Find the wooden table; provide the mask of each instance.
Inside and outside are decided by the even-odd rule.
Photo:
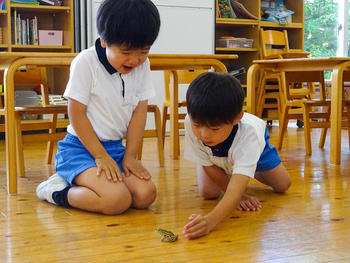
[[[190,54],[186,55],[180,54],[173,55],[157,54],[150,54],[149,57],[151,66],[151,70],[168,70],[172,72],[171,77],[170,104],[170,152],[173,159],[178,159],[180,155],[179,144],[178,110],[178,94],[174,90],[178,83],[174,73],[176,70],[191,69],[208,69],[212,67],[218,72],[227,72],[226,66],[219,60],[230,60],[239,58],[237,55],[202,55]]]
[[[10,52],[0,52],[0,67],[5,68],[4,77],[4,93],[6,148],[7,185],[8,194],[17,194],[16,159],[16,139],[15,135],[14,88],[14,74],[17,69],[22,66],[27,65],[51,67],[69,67],[73,58],[78,54],[74,53],[44,53]],[[236,59],[237,55],[177,55],[151,54],[149,57],[151,64],[151,70],[165,70],[194,69],[213,67],[216,71],[223,72],[227,71],[225,65],[218,59]],[[178,101],[177,94],[171,94],[172,107],[171,108],[171,132],[170,134],[173,154],[174,158],[180,154],[175,151],[173,146],[178,138],[178,123],[174,121],[177,119],[177,105]]]
[[[253,65],[248,69],[247,84],[247,111],[250,113],[255,114],[256,104],[256,93],[259,71],[264,70],[270,70],[278,72],[298,72],[313,71],[323,71],[327,70],[332,71],[331,102],[331,113],[330,122],[331,126],[330,161],[331,164],[340,164],[341,160],[341,127],[342,111],[343,89],[343,84],[344,80],[348,80],[350,76],[349,72],[350,70],[350,57],[330,57],[328,58],[310,58],[288,59],[264,60],[257,60],[253,61]]]

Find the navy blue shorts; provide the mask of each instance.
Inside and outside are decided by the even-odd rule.
[[[55,156],[55,164],[56,172],[67,181],[70,185],[74,185],[74,180],[76,176],[80,174],[84,171],[92,167],[96,167],[95,161],[93,157],[87,150],[77,137],[73,135],[68,133],[63,140],[58,142],[58,150]],[[125,148],[122,144],[122,140],[117,140],[115,141],[101,141],[101,143],[106,150],[109,155],[115,160],[119,167],[119,169],[123,172],[122,166],[122,162],[125,152]]]
[[[265,147],[258,161],[256,171],[266,171],[274,168],[278,166],[281,162],[281,160],[278,153],[276,148],[268,142],[270,137],[269,136],[267,128],[265,131]]]

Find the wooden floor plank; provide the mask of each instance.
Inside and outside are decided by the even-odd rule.
[[[183,159],[171,160],[169,156],[169,142],[167,137],[165,148],[165,168],[159,168],[156,152],[156,141],[152,139],[145,139],[144,146],[143,163],[151,173],[158,190],[157,199],[148,210],[128,210],[125,214],[118,216],[107,216],[58,207],[38,200],[35,194],[35,187],[54,172],[54,166],[44,164],[46,146],[42,143],[29,143],[24,145],[27,177],[19,179],[19,195],[10,197],[6,193],[6,175],[4,155],[4,140],[0,142],[0,262],[168,262],[257,262],[262,263],[307,262],[350,262],[350,152],[348,143],[347,132],[343,130],[342,166],[329,166],[329,137],[324,150],[317,147],[320,133],[316,128],[313,132],[313,156],[305,157],[303,129],[289,127],[284,146],[280,154],[292,178],[292,187],[283,195],[274,193],[267,187],[255,181],[250,182],[248,193],[256,196],[263,202],[263,209],[258,212],[243,212],[233,211],[230,217],[221,224],[210,234],[197,240],[189,241],[182,236],[182,229],[191,213],[207,213],[217,205],[217,200],[203,200],[198,194],[196,178],[196,168],[194,164]],[[169,229],[179,234],[179,241],[169,244],[160,242],[160,235],[154,230],[159,227]],[[278,126],[270,129],[272,143],[277,143]],[[181,151],[185,140],[181,136]]]

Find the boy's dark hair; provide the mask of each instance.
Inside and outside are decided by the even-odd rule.
[[[193,121],[201,125],[216,126],[225,123],[232,123],[242,110],[245,95],[240,83],[237,79],[226,73],[207,72],[197,76],[190,85],[187,91],[186,97],[187,103],[187,111]]]
[[[158,36],[160,25],[160,18],[159,13],[155,5],[149,0],[105,0],[99,7],[97,15],[97,29],[100,36],[105,41],[107,45],[126,45],[127,48],[134,49],[144,48],[152,45]]]

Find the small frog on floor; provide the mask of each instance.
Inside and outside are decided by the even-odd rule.
[[[164,242],[174,242],[178,239],[178,235],[173,233],[174,232],[169,231],[164,229],[158,228],[159,229],[155,230],[161,234],[161,241]]]

